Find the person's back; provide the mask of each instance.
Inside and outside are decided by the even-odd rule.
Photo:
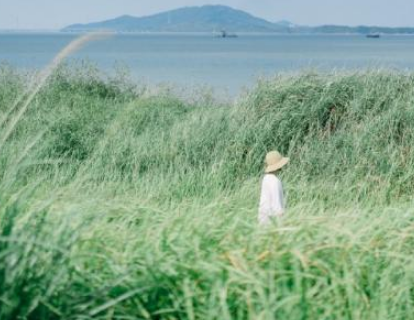
[[[282,184],[281,182],[275,173],[288,163],[289,159],[281,156],[276,150],[268,153],[266,157],[266,167],[265,171],[266,173],[262,180],[261,193],[260,199],[258,220],[260,225],[268,225],[273,217],[280,217],[284,214],[285,208],[285,202]]]

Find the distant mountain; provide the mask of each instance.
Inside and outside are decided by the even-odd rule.
[[[310,34],[368,34],[372,33],[395,34],[414,34],[414,28],[393,28],[373,26],[359,26],[355,27],[336,25],[326,25],[314,27],[300,26],[284,20],[274,23],[261,19],[243,11],[234,9],[230,7],[218,5],[207,5],[200,7],[186,7],[153,15],[144,17],[135,17],[126,15],[110,20],[86,24],[73,24],[61,30],[65,32],[84,32],[102,30],[120,32],[209,32],[225,30],[228,32],[258,32]]]
[[[225,30],[229,32],[288,32],[290,27],[284,24],[273,23],[254,16],[243,11],[220,5],[208,5],[200,7],[187,7],[161,13],[150,16],[142,17],[122,16],[112,20],[87,24],[77,24],[66,27],[62,31],[83,31],[104,30],[120,32],[209,32]]]

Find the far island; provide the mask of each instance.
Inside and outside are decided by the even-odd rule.
[[[325,25],[313,27],[297,25],[288,21],[272,22],[252,15],[246,12],[226,6],[218,5],[207,5],[199,7],[186,7],[164,12],[149,16],[141,17],[135,17],[127,15],[113,19],[104,21],[85,24],[74,24],[66,27],[61,30],[63,32],[78,32],[109,31],[121,33],[132,33],[187,32],[205,32],[210,33],[225,32],[224,39],[238,33],[268,33],[291,34],[362,34],[360,35],[414,34],[414,28],[410,27],[393,28],[389,27],[373,26],[353,26]]]

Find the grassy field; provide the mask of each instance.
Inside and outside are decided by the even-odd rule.
[[[414,182],[414,75],[381,71],[330,74],[304,73],[263,81],[233,104],[220,102],[206,94],[184,99],[164,89],[155,94],[143,87],[137,87],[121,76],[105,78],[93,67],[61,67],[40,91],[24,113],[21,108],[31,78],[4,65],[0,70],[0,319],[284,319],[364,319],[412,319],[414,314],[414,212],[412,197]],[[276,148],[292,160],[281,175],[288,197],[289,208],[285,218],[267,229],[259,229],[256,221],[260,180],[265,152]]]

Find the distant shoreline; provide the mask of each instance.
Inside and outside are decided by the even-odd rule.
[[[293,32],[289,33],[283,32],[236,32],[235,33],[241,36],[245,35],[246,36],[365,36],[367,33],[341,33],[319,32]],[[27,35],[34,34],[32,35],[41,34],[51,34],[74,35],[79,35],[94,32],[112,32],[109,30],[70,31],[54,30],[4,30],[0,29],[0,34],[22,34]],[[217,33],[214,32],[188,32],[184,31],[176,32],[166,32],[158,31],[154,32],[136,31],[118,31],[112,33],[119,35],[180,35],[184,36],[189,35],[203,35],[207,36],[212,35]],[[379,33],[383,36],[414,36],[414,33]]]

